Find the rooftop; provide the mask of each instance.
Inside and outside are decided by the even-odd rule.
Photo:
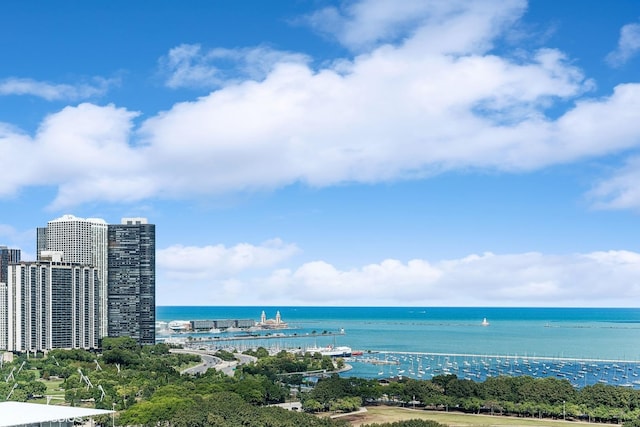
[[[6,402],[0,402],[0,413],[2,416],[0,419],[0,427],[8,427],[27,426],[40,423],[54,422],[61,420],[68,420],[76,418],[91,417],[99,415],[114,413],[114,411],[52,405],[50,405],[8,401]]]

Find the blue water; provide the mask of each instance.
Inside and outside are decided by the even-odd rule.
[[[209,319],[259,319],[263,309],[271,319],[279,309],[283,320],[292,328],[284,332],[305,338],[261,341],[257,345],[305,348],[310,345],[342,345],[363,351],[370,361],[375,358],[401,365],[377,365],[355,361],[350,375],[368,377],[410,372],[416,376],[427,378],[434,373],[454,373],[463,378],[479,373],[481,377],[471,378],[481,380],[490,375],[519,374],[566,377],[579,386],[601,381],[639,386],[640,360],[640,308],[483,308],[437,307],[417,308],[395,307],[167,307],[157,307],[157,321]],[[344,335],[322,337],[322,332],[339,332],[343,328]],[[594,360],[598,362],[572,362],[565,359]],[[485,317],[490,326],[481,326]],[[413,357],[402,353],[416,353]]]

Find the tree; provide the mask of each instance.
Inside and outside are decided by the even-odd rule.
[[[124,336],[122,337],[104,337],[102,340],[102,345],[103,351],[119,349],[123,350],[136,351],[140,350],[140,346],[138,344],[133,338]]]

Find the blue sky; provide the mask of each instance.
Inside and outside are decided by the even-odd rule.
[[[0,152],[3,174],[0,183],[0,245],[22,248],[25,260],[35,257],[35,228],[68,212],[80,217],[99,217],[115,224],[125,216],[145,216],[157,225],[157,304],[167,305],[590,306],[637,306],[640,291],[640,3],[634,0],[502,1],[252,1],[132,2],[123,0],[50,2],[29,0],[0,3]]]

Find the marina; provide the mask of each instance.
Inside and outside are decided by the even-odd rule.
[[[351,356],[342,356],[351,369],[339,375],[375,379],[401,378],[430,379],[437,375],[455,375],[459,378],[481,382],[500,376],[528,376],[534,378],[553,378],[567,381],[577,388],[596,384],[611,385],[640,389],[640,309],[556,309],[504,308],[316,307],[266,307],[266,313],[282,312],[281,322],[286,318],[287,327],[278,329],[257,328],[183,333],[158,334],[158,339],[213,351],[220,349],[243,351],[263,346],[271,353],[282,351],[302,352],[316,349],[347,347],[352,349]],[[172,307],[160,313],[159,320],[184,319],[259,319],[262,309],[254,307],[216,307],[178,308]],[[269,323],[264,317],[255,323]]]
[[[640,361],[589,359],[539,357],[509,355],[448,354],[438,353],[402,353],[381,351],[365,353],[362,357],[354,357],[346,359],[353,369],[345,375],[369,378],[386,378],[390,377],[420,379],[430,379],[438,375],[455,375],[459,378],[482,382],[492,377],[507,376],[527,376],[535,378],[543,378],[552,377],[566,380],[576,387],[582,387],[599,383],[640,389]]]
[[[605,384],[640,389],[640,361],[611,359],[553,357],[518,355],[500,355],[453,353],[399,352],[380,350],[352,350],[350,346],[336,345],[337,338],[348,334],[342,329],[338,331],[309,332],[291,331],[234,332],[167,336],[163,339],[166,343],[183,345],[183,347],[214,352],[220,350],[239,352],[264,347],[272,354],[282,351],[317,353],[333,357],[343,357],[351,368],[340,375],[347,377],[351,376],[371,379],[406,378],[427,380],[439,375],[455,375],[461,379],[483,382],[492,377],[509,376],[528,376],[534,378],[544,378],[551,377],[564,380],[579,388],[596,384]],[[325,344],[318,345],[319,340]]]

